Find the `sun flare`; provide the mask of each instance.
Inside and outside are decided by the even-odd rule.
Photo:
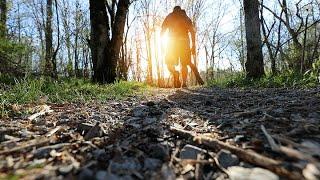
[[[160,70],[162,78],[168,78],[170,77],[170,73],[167,68],[165,63],[165,59],[168,45],[169,41],[169,34],[168,32],[161,35],[160,30],[155,32],[156,34],[154,41],[154,43],[152,49],[152,59],[153,59],[152,63],[154,68],[153,77],[158,78],[159,75],[158,74],[157,69]]]

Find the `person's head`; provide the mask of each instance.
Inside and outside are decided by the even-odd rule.
[[[173,12],[180,12],[182,10],[181,7],[182,6],[175,6],[173,10]]]

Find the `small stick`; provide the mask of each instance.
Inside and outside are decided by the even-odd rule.
[[[40,116],[42,116],[48,113],[50,113],[55,112],[49,108],[51,107],[49,106],[45,106],[43,110],[30,116],[29,118],[28,116],[28,120],[32,121],[33,120]]]
[[[279,145],[277,145],[271,135],[269,134],[264,126],[265,125],[261,125],[261,128],[268,141],[270,145],[272,150],[276,152],[282,153],[288,156],[289,157],[300,160],[306,160],[314,163],[318,162],[311,156],[306,154],[304,154],[297,150],[287,147]]]
[[[291,179],[304,179],[304,178],[301,174],[301,173],[286,169],[287,168],[283,167],[281,162],[270,158],[259,154],[253,151],[245,150],[241,148],[227,144],[227,143],[205,136],[201,135],[198,135],[192,132],[171,127],[170,129],[172,132],[188,138],[193,138],[194,142],[198,143],[199,144],[204,145],[215,150],[224,149],[228,150],[239,157],[242,160],[259,166],[265,168],[282,176]]]

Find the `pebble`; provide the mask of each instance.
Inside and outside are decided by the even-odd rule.
[[[98,171],[96,174],[96,180],[117,180],[121,177],[116,176],[118,175],[108,173],[107,171]]]
[[[198,147],[190,145],[185,145],[187,146],[184,146],[180,153],[180,159],[190,159],[197,160],[198,155],[205,153],[205,150],[202,149]]]
[[[87,169],[83,169],[80,173],[78,177],[78,180],[83,180],[94,179],[94,174],[92,170],[85,168]]]
[[[153,158],[159,159],[165,161],[169,159],[169,149],[163,145],[159,144],[154,144],[156,145],[151,145],[149,148],[150,156]]]
[[[220,164],[223,168],[227,169],[228,167],[235,166],[239,165],[239,158],[235,155],[230,152],[231,151],[224,150],[220,150],[217,155],[217,159]]]
[[[144,161],[144,170],[155,170],[159,168],[159,166],[160,168],[162,163],[161,160],[152,158],[151,158],[146,158]]]
[[[123,174],[129,174],[133,172],[138,171],[142,168],[138,160],[134,158],[124,157],[119,161],[111,161],[110,165],[110,169],[112,173]]]

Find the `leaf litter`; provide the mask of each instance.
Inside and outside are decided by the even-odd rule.
[[[302,179],[314,180],[320,179],[320,89],[243,89],[198,88],[194,89],[167,90],[163,89],[154,90],[150,95],[143,97],[130,97],[124,100],[114,101],[110,100],[106,103],[89,102],[85,104],[50,104],[45,102],[38,105],[12,106],[14,114],[0,121],[0,179],[18,178],[25,179],[166,179]],[[26,115],[19,111],[27,111]]]

